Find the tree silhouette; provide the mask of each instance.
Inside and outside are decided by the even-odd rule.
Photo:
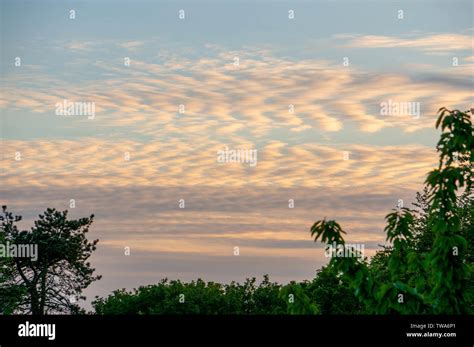
[[[0,257],[0,311],[4,314],[9,314],[13,313],[19,302],[24,298],[25,292],[25,287],[15,281],[15,264],[13,259],[6,257]],[[18,231],[15,223],[21,220],[21,216],[15,216],[3,209],[4,215],[0,217],[0,221],[2,221],[2,232],[0,232],[0,244],[6,245],[9,235]]]
[[[19,245],[37,245],[38,253],[36,260],[26,257],[14,257],[5,259],[1,274],[2,281],[1,289],[9,293],[17,293],[13,300],[3,303],[2,313],[31,313],[37,315],[53,313],[77,313],[81,311],[76,301],[86,298],[80,293],[94,281],[102,276],[94,276],[95,269],[87,261],[96,247],[98,240],[88,242],[86,235],[93,220],[93,214],[88,218],[81,218],[77,220],[68,220],[66,211],[61,212],[48,208],[34,224],[30,231],[19,231],[15,223],[22,219],[18,216],[14,216],[3,206],[3,216],[0,216],[0,240],[8,240],[10,244]]]

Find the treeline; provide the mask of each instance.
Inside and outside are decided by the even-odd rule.
[[[313,281],[293,282],[287,285],[282,285],[271,281],[266,274],[258,285],[255,278],[248,279],[243,283],[222,284],[213,282],[206,282],[200,279],[191,282],[185,283],[178,280],[174,281],[163,280],[158,284],[141,287],[132,291],[118,290],[105,298],[97,298],[92,302],[96,314],[225,314],[260,315],[289,314],[354,314],[363,313],[359,304],[352,291],[337,278],[337,274],[331,272],[330,268],[324,268],[318,271],[318,275]]]

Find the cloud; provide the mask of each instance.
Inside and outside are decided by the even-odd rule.
[[[26,110],[36,113],[54,114],[54,104],[63,100],[95,102],[96,116],[93,127],[122,127],[126,133],[161,137],[179,133],[184,136],[200,133],[218,136],[236,135],[245,131],[258,138],[265,138],[275,129],[287,129],[293,132],[309,129],[330,133],[343,131],[347,124],[355,124],[360,131],[374,133],[386,128],[394,128],[410,132],[432,127],[435,115],[440,106],[469,108],[472,96],[466,85],[472,82],[468,77],[473,65],[467,64],[449,69],[430,71],[430,78],[423,79],[419,74],[377,73],[354,67],[346,68],[341,65],[321,60],[297,60],[274,56],[266,50],[251,49],[229,53],[222,49],[213,56],[198,58],[165,55],[162,61],[151,63],[132,58],[130,67],[98,61],[92,67],[98,70],[96,79],[82,81],[66,80],[37,71],[34,81],[9,75],[4,80],[4,92],[0,98],[0,108],[14,112]],[[390,99],[396,102],[420,102],[422,112],[420,120],[407,115],[382,117],[380,104]],[[235,54],[241,59],[239,67],[232,64]],[[180,104],[185,107],[184,113],[179,113]],[[81,67],[72,65],[70,73]],[[84,122],[85,127],[93,125]]]
[[[229,138],[226,144],[203,136],[196,136],[196,143],[178,139],[171,139],[160,142],[141,142],[129,140],[102,140],[91,138],[84,138],[79,141],[65,140],[48,140],[24,141],[4,140],[2,144],[4,155],[0,177],[7,186],[22,186],[26,182],[33,186],[68,186],[72,184],[79,186],[181,186],[192,185],[237,187],[250,186],[313,187],[317,186],[334,187],[346,185],[353,187],[382,186],[384,190],[396,185],[417,188],[425,175],[435,164],[436,156],[431,148],[416,145],[382,146],[347,145],[343,147],[312,144],[289,144],[276,140],[257,146],[250,141]],[[217,152],[225,146],[234,149],[258,149],[258,161],[255,168],[243,163],[217,163]],[[349,160],[343,160],[344,151],[350,152]],[[21,152],[21,161],[16,161],[14,155]]]
[[[133,51],[139,47],[143,46],[145,43],[145,41],[141,41],[136,40],[132,41],[129,41],[117,43],[117,46],[123,48],[128,49]]]
[[[404,48],[417,49],[426,52],[449,52],[463,50],[472,50],[473,46],[472,36],[453,33],[448,33],[444,34],[437,34],[415,37],[404,37],[373,35],[347,35],[339,36],[339,38],[348,40],[349,41],[343,46],[351,48]]]
[[[96,41],[69,41],[64,43],[64,47],[70,51],[74,51],[89,52],[98,47],[100,47],[100,43]]]

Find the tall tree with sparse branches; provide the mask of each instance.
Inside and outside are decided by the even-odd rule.
[[[86,234],[93,221],[93,214],[88,218],[81,218],[77,220],[68,220],[66,211],[59,211],[48,208],[35,222],[30,231],[20,231],[15,224],[22,218],[11,214],[3,205],[3,214],[0,218],[0,241],[8,240],[10,244],[22,244],[37,245],[37,260],[26,257],[15,257],[3,259],[1,271],[0,289],[12,295],[10,301],[0,300],[1,307],[3,313],[30,313],[36,315],[64,313],[78,313],[82,312],[78,304],[79,300],[85,299],[81,292],[94,281],[99,280],[101,276],[94,275],[95,270],[88,261],[99,240],[87,241]]]

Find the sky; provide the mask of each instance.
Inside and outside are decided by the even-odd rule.
[[[225,282],[270,274],[270,279],[281,282],[309,279],[327,262],[322,245],[313,243],[309,230],[314,221],[324,218],[337,220],[347,232],[347,241],[364,244],[367,257],[385,244],[384,217],[402,200],[407,207],[422,188],[426,173],[436,165],[435,144],[440,133],[433,127],[439,107],[466,110],[473,106],[473,4],[469,1],[109,1],[1,1],[0,200],[13,212],[24,217],[21,227],[28,229],[38,214],[48,207],[69,210],[71,218],[96,214],[89,237],[101,239],[91,261],[103,278],[87,289],[87,296],[106,295],[115,289],[156,283],[163,278],[188,280],[201,279]],[[257,150],[257,164],[217,161],[217,152],[224,150]],[[94,115],[77,112],[69,115],[58,112],[58,102],[86,103],[94,106]],[[419,107],[419,112],[382,111],[388,105]]]

